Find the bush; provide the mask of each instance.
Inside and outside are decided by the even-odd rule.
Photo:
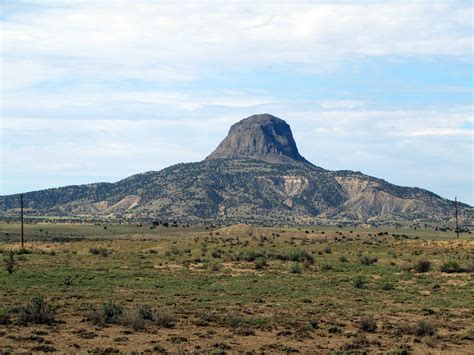
[[[10,314],[8,310],[0,309],[0,325],[6,325],[10,323],[11,322],[10,318]]]
[[[283,260],[295,261],[295,262],[300,260],[300,251],[296,250],[291,250],[287,252],[286,253],[286,254],[279,256],[275,256]]]
[[[326,246],[324,249],[324,252],[329,254],[332,253],[332,250],[330,246]]]
[[[165,309],[160,309],[154,313],[153,318],[154,322],[159,325],[166,328],[173,328],[176,320],[176,317],[171,313]]]
[[[155,312],[149,305],[140,305],[137,309],[124,312],[122,316],[119,316],[121,324],[130,327],[135,330],[141,330],[145,329],[148,321],[153,322],[161,326],[169,328],[173,327],[175,320],[175,316],[163,308]]]
[[[69,276],[66,276],[63,280],[63,284],[66,286],[71,286],[73,282],[73,278],[70,274]]]
[[[31,323],[40,324],[46,324],[50,325],[54,323],[54,311],[52,307],[45,302],[42,297],[38,296],[34,296],[27,305],[24,306],[20,311],[20,323],[25,324]]]
[[[118,304],[111,300],[108,301],[102,305],[102,312],[101,312],[105,323],[110,323],[115,324],[119,323],[121,317],[123,313],[123,309],[121,305]]]
[[[262,257],[259,257],[254,260],[255,269],[260,270],[264,269],[267,265],[267,263],[266,259]]]
[[[90,248],[89,252],[94,255],[99,255],[103,257],[106,257],[111,254],[111,251],[105,248],[99,247],[101,248],[93,247],[91,248]]]
[[[365,286],[366,282],[364,277],[360,275],[359,275],[355,277],[353,281],[353,286],[356,288],[360,289],[365,288]]]
[[[160,344],[156,344],[155,346],[154,344],[153,350],[154,352],[159,353],[166,353],[164,354],[168,353],[165,348],[161,345]]]
[[[220,271],[222,266],[220,265],[222,264],[215,262],[213,262],[209,264],[209,266],[210,270],[215,272]]]
[[[10,251],[8,256],[5,260],[5,265],[6,271],[10,274],[12,274],[14,270],[16,262],[14,258],[14,252],[12,251]]]
[[[345,256],[343,255],[339,257],[339,261],[342,263],[346,263],[348,262],[348,258]]]
[[[360,322],[359,329],[363,331],[370,332],[375,332],[376,328],[377,330],[377,325],[375,320],[374,320],[372,316],[366,316],[368,317],[363,317]]]
[[[363,265],[371,265],[377,262],[378,260],[378,258],[365,256],[362,256],[360,259],[360,263]]]
[[[203,243],[201,246],[201,256],[205,256],[207,255],[208,247],[207,249],[207,244]]]
[[[235,261],[239,261],[241,260],[249,262],[253,262],[259,257],[265,257],[265,254],[261,252],[253,251],[248,251],[241,253],[243,252],[238,253],[235,257]]]
[[[465,272],[465,269],[460,266],[457,262],[453,261],[450,261],[445,263],[440,267],[440,271],[442,272],[449,273],[460,273]]]
[[[424,273],[429,271],[431,267],[431,262],[427,260],[419,260],[415,265],[415,270],[420,273]]]
[[[388,282],[384,282],[381,287],[381,289],[387,291],[394,290],[394,285],[392,283]]]
[[[211,254],[212,257],[215,258],[221,258],[222,252],[222,250],[218,249],[214,250],[213,250]]]
[[[280,255],[275,255],[275,258],[283,260],[286,260],[298,262],[302,262],[306,264],[313,264],[314,262],[314,258],[311,254],[304,250],[290,250],[292,251],[288,251],[286,254]]]
[[[296,263],[291,264],[290,269],[289,267],[289,272],[293,274],[297,274],[301,273],[301,268],[300,264],[295,262]]]
[[[332,265],[330,264],[322,264],[321,266],[321,270],[324,271],[330,271],[334,269]]]
[[[431,336],[435,334],[437,330],[435,326],[430,322],[426,320],[420,320],[417,324],[414,330],[414,334],[418,336],[424,336],[428,335]]]
[[[148,305],[142,305],[138,307],[138,312],[140,316],[143,320],[153,320],[153,309]]]
[[[133,310],[125,312],[121,318],[121,324],[129,327],[135,330],[141,330],[145,329],[146,326],[145,321],[140,312],[140,310]]]
[[[300,257],[299,259],[300,261],[305,263],[306,264],[313,264],[314,262],[314,257],[306,251],[304,250],[303,249],[300,253]]]
[[[88,319],[94,324],[98,325],[111,324],[119,324],[123,313],[123,309],[121,305],[117,304],[114,301],[110,300],[102,304],[100,311],[94,311],[90,312]]]
[[[246,321],[244,317],[237,315],[231,314],[226,316],[225,316],[223,320],[224,324],[228,327],[235,328],[240,327],[246,324]]]

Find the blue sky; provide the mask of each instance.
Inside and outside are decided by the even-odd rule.
[[[290,124],[302,155],[317,165],[330,169],[352,169],[383,178],[396,184],[426,188],[445,197],[473,204],[473,57],[472,4],[468,1],[225,1],[173,2],[142,0],[95,1],[89,0],[0,1],[1,39],[1,195],[72,184],[119,180],[135,173],[161,169],[175,163],[202,160],[215,148],[233,123],[254,113],[268,112],[284,119]]]

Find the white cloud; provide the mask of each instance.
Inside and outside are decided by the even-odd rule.
[[[364,106],[364,102],[359,100],[327,100],[320,103],[320,107],[324,109],[353,109],[358,108]]]
[[[292,63],[308,70],[325,70],[335,63],[358,57],[396,55],[423,56],[438,55],[470,58],[472,47],[471,4],[423,1],[374,3],[294,1],[290,2],[259,2],[255,3],[232,1],[169,2],[124,0],[120,1],[40,1],[30,8],[25,5],[22,11],[8,11],[2,25],[2,60],[6,76],[4,85],[13,85],[12,77],[21,77],[14,87],[27,86],[60,73],[63,77],[90,78],[97,80],[134,78],[165,81],[184,81],[196,79],[221,67],[241,68]],[[31,64],[27,73],[22,72],[25,66],[20,64],[26,57]]]
[[[470,130],[464,129],[444,129],[440,128],[442,129],[429,129],[417,131],[410,132],[409,135],[414,137],[421,136],[463,136],[474,137],[474,133]]]

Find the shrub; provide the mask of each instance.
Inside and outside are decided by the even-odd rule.
[[[154,313],[153,318],[154,322],[159,325],[166,328],[171,328],[175,325],[176,318],[172,313],[165,309],[159,309]]]
[[[441,272],[450,273],[460,273],[465,272],[465,268],[464,270],[457,262],[453,261],[449,261],[445,263],[440,267]]]
[[[220,271],[222,266],[220,265],[222,264],[215,262],[213,262],[209,264],[209,266],[210,270],[215,272]]]
[[[145,329],[146,326],[145,321],[142,316],[140,312],[140,310],[131,310],[126,312],[125,312],[121,318],[121,324],[129,327],[135,330],[141,330]]]
[[[361,319],[360,324],[359,326],[360,330],[368,332],[375,332],[376,328],[377,330],[377,326],[376,322],[372,316],[366,316]]]
[[[169,250],[170,253],[174,255],[179,255],[183,252],[175,245],[172,245]]]
[[[197,319],[195,322],[196,325],[201,326],[205,326],[209,325],[210,322],[212,322],[216,321],[216,317],[215,314],[206,312],[202,313],[200,313],[197,315]]]
[[[99,311],[91,311],[88,318],[92,323],[97,325],[112,324],[119,324],[123,313],[123,309],[121,305],[117,304],[111,300],[106,301],[108,302],[103,303]]]
[[[0,309],[0,323],[1,325],[5,325],[9,324],[11,320],[10,319],[10,314],[8,310]]]
[[[437,331],[435,326],[430,322],[426,320],[420,320],[417,324],[414,330],[414,334],[418,336],[434,335]]]
[[[427,260],[419,260],[415,265],[415,270],[420,273],[424,273],[429,271],[431,267],[431,262]]]
[[[387,291],[394,290],[394,285],[392,283],[388,282],[384,282],[381,287],[381,289]]]
[[[119,323],[121,317],[123,313],[123,309],[121,305],[118,304],[111,300],[108,301],[102,305],[102,314],[106,323]]]
[[[66,276],[63,280],[63,284],[66,286],[71,286],[73,281],[73,277],[69,275],[70,276]]]
[[[371,265],[377,262],[378,260],[378,259],[374,257],[362,256],[360,259],[360,263],[363,265]]]
[[[330,246],[326,246],[324,249],[324,252],[329,254],[332,253],[332,250]]]
[[[330,264],[322,264],[321,266],[321,270],[324,271],[330,271],[334,269],[332,265]]]
[[[365,288],[365,286],[366,282],[364,277],[360,275],[359,275],[355,277],[353,281],[353,286],[356,288],[360,289]]]
[[[238,261],[241,260],[249,262],[252,262],[259,257],[265,257],[265,254],[261,253],[263,252],[251,251],[247,251],[243,253],[239,253],[236,257],[237,262]]]
[[[205,256],[207,255],[208,247],[207,249],[207,244],[203,243],[201,246],[201,256]]]
[[[291,264],[290,269],[289,267],[289,272],[293,274],[297,274],[301,273],[301,268],[300,264],[295,262],[296,263]]]
[[[8,256],[5,260],[5,265],[6,271],[10,274],[12,274],[14,270],[16,262],[14,258],[14,252],[12,251],[10,251]]]
[[[221,258],[222,250],[218,249],[214,250],[213,250],[211,254],[212,257],[215,258]]]
[[[303,262],[306,264],[313,264],[314,262],[314,258],[311,254],[304,250],[290,250],[292,251],[288,251],[286,254],[280,255],[275,255],[275,258],[283,260],[286,260],[298,262]]]
[[[31,323],[40,324],[46,324],[50,325],[54,323],[54,311],[52,307],[45,302],[42,297],[38,296],[34,296],[27,305],[21,308],[20,313],[20,323],[25,324]]]
[[[255,269],[260,270],[264,269],[267,265],[267,263],[266,259],[262,257],[259,257],[254,260]]]
[[[152,308],[148,305],[140,305],[138,309],[138,312],[140,316],[143,320],[153,320],[153,312]]]
[[[306,251],[304,250],[303,249],[300,253],[300,258],[298,259],[306,264],[313,264],[314,262],[314,257]]]
[[[231,314],[226,316],[225,316],[223,320],[225,325],[228,327],[235,328],[239,327],[245,324],[245,320],[243,317],[236,315]]]
[[[160,344],[156,344],[155,346],[154,344],[153,350],[154,352],[159,353],[168,353],[165,348],[161,345]]]
[[[296,250],[290,250],[285,254],[280,257],[283,260],[295,261],[295,262],[300,260],[300,251]]]
[[[111,251],[105,248],[101,247],[100,248],[96,247],[91,247],[93,248],[90,248],[89,252],[94,255],[99,255],[103,257],[106,257],[111,254]]]
[[[348,262],[348,258],[345,256],[343,255],[339,257],[339,261],[342,263],[346,263]]]

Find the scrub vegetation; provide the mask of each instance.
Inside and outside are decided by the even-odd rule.
[[[4,261],[0,276],[0,349],[4,352],[52,351],[73,352],[93,352],[132,351],[217,353],[250,352],[352,352],[379,351],[403,353],[416,352],[470,352],[474,343],[472,291],[474,244],[471,234],[463,233],[458,241],[454,234],[433,229],[400,229],[316,227],[306,228],[259,228],[242,225],[228,227],[184,226],[167,227],[150,224],[87,224],[39,223],[26,225],[27,241],[22,250],[18,241],[19,225],[4,222],[0,227],[0,256]]]

